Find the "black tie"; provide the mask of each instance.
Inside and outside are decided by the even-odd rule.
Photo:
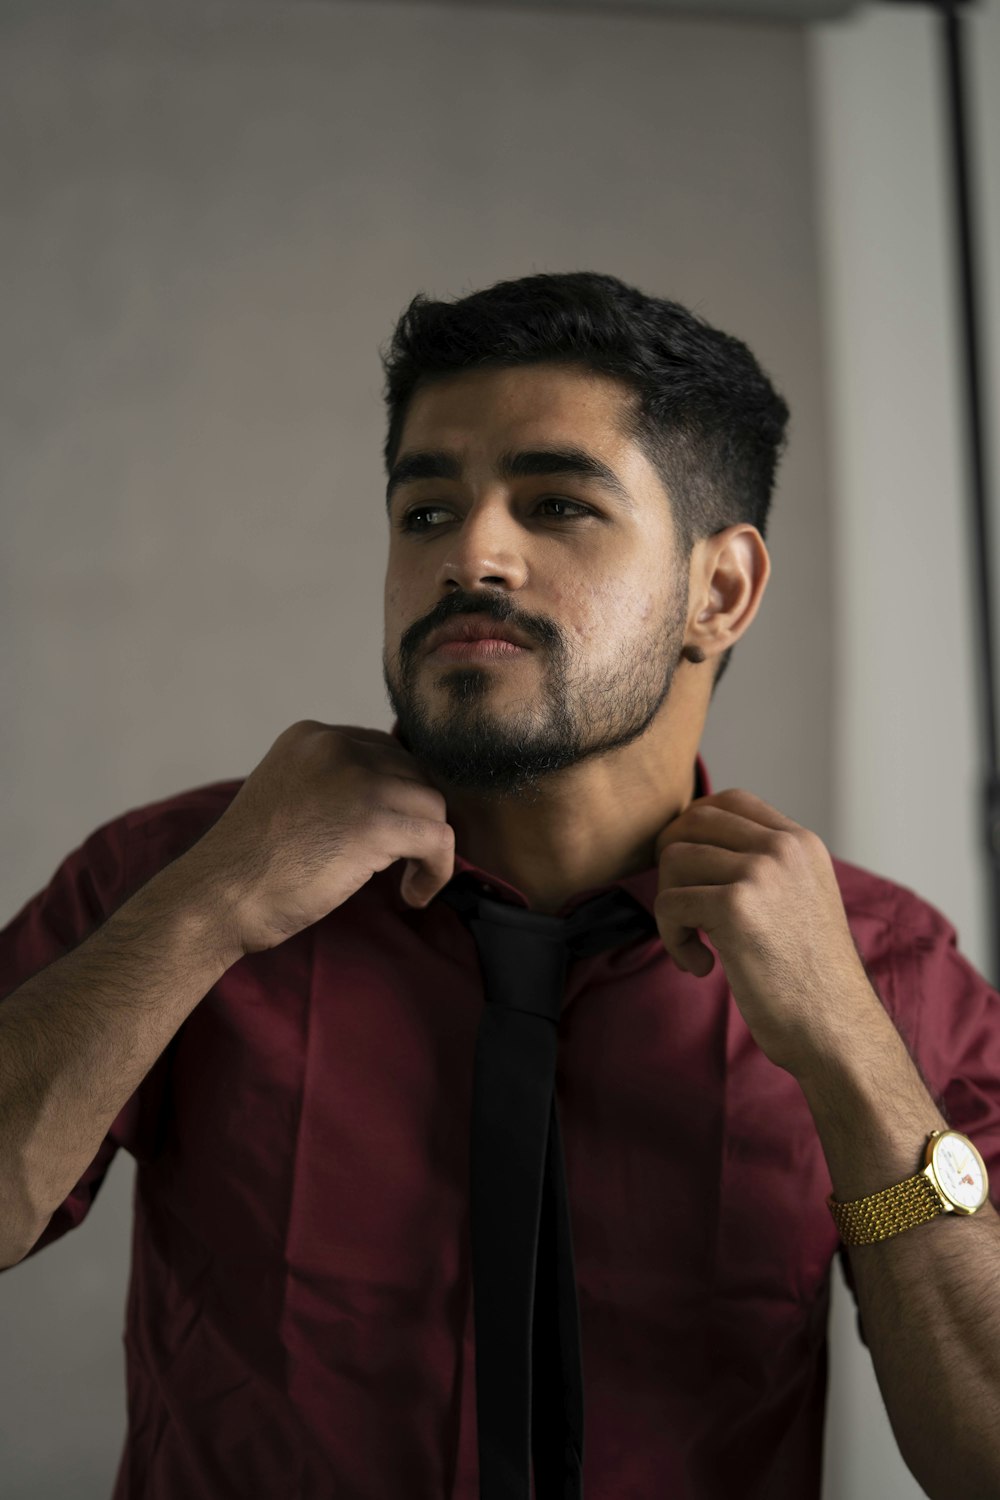
[[[530,1500],[530,1460],[534,1457],[535,1500],[581,1500],[584,1427],[582,1353],[569,1202],[555,1088],[557,1033],[569,957],[594,953],[657,932],[656,920],[629,893],[618,887],[578,907],[567,919],[539,913],[482,896],[464,871],[438,894],[464,917],[477,945],[487,1000],[476,1043],[470,1152],[470,1207],[476,1360],[477,1412],[481,1500]]]

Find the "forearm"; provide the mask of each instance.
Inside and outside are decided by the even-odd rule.
[[[933,1500],[981,1500],[1000,1495],[1000,1221],[989,1203],[971,1217],[948,1213],[878,1243],[849,1249],[863,1327],[892,1426],[904,1460]],[[798,1077],[814,1117],[838,1201],[849,1201],[903,1180],[919,1169],[928,1133],[948,1126],[924,1085],[902,1041],[873,992],[861,1002],[848,1052]]]
[[[158,873],[79,946],[31,978],[0,1002],[0,1264],[7,1265],[24,1256],[95,1156],[110,1125],[187,1016],[239,954],[224,900],[201,875],[196,855],[182,857]]]

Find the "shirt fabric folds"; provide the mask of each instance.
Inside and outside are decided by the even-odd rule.
[[[196,1006],[113,1123],[96,1157],[30,1252],[35,1255],[85,1218],[119,1147],[137,1160],[132,1258],[125,1328],[128,1431],[111,1500],[478,1500],[468,1186],[472,1061],[484,999],[475,942],[457,912],[441,901],[417,911],[401,900],[399,863],[377,874],[339,909],[275,949],[239,960]],[[830,1268],[840,1243],[825,1203],[831,1180],[800,1086],[758,1050],[731,996],[720,958],[704,979],[679,971],[655,938],[574,960],[561,1013],[556,1086],[570,1196],[584,1361],[587,1423],[585,1493],[593,1500],[814,1500],[819,1497]],[[911,889],[834,858],[849,924],[869,976],[952,1124],[972,1137],[1000,1184],[1000,996],[957,948],[955,926]],[[5,995],[84,939],[152,875],[185,852],[223,814],[242,780],[207,785],[124,813],[94,831],[0,932],[0,995]],[[527,907],[524,894],[456,852],[455,872],[471,871],[491,897]],[[617,881],[652,913],[658,872],[652,867]],[[700,754],[694,796],[712,792]],[[611,886],[577,892],[559,916]]]

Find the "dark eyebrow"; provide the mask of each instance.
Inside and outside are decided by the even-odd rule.
[[[586,450],[569,447],[504,452],[500,455],[495,470],[499,478],[509,480],[527,477],[569,475],[596,481],[616,496],[626,510],[635,511],[634,501],[623,482],[611,468]],[[444,450],[423,450],[409,453],[400,458],[390,472],[386,492],[386,509],[390,509],[394,492],[399,486],[421,479],[460,479],[462,474],[461,462],[455,455]]]

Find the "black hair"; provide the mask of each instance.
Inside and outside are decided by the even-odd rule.
[[[743,341],[718,329],[679,303],[646,294],[611,275],[580,271],[538,274],[501,282],[448,303],[417,294],[400,317],[382,359],[389,424],[383,451],[387,474],[395,464],[409,402],[416,390],[439,378],[482,367],[508,367],[546,362],[570,363],[622,381],[633,393],[625,408],[625,430],[654,466],[669,497],[678,544],[678,564],[688,564],[694,542],[740,522],[749,522],[764,536],[778,462],[785,442],[789,408]],[[713,695],[734,647],[718,658],[712,689]]]

